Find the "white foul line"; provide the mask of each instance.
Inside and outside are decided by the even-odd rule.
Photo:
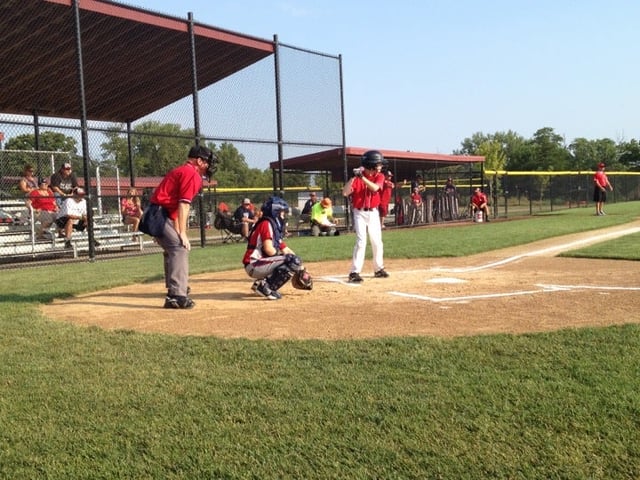
[[[435,303],[443,303],[466,302],[471,300],[486,299],[517,296],[522,295],[530,295],[540,293],[547,293],[586,290],[602,290],[609,291],[613,290],[622,291],[640,291],[640,287],[595,286],[577,285],[554,285],[536,284],[541,289],[537,290],[518,291],[488,294],[451,297],[445,297],[439,298],[394,291],[386,292],[392,295],[419,300],[429,301]]]
[[[470,272],[493,268],[508,263],[518,260],[522,258],[543,255],[556,251],[568,250],[586,244],[595,243],[617,237],[640,232],[640,227],[634,227],[625,230],[601,234],[585,239],[578,240],[564,244],[533,251],[510,257],[494,262],[482,265],[471,267],[447,268],[437,267],[432,269],[432,271],[459,273]]]

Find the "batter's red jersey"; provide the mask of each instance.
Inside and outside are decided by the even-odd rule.
[[[178,204],[182,202],[190,204],[202,187],[203,180],[195,165],[190,163],[186,163],[167,173],[161,182],[155,190],[150,200],[154,204],[162,206],[167,210],[169,218],[173,220],[177,219]]]
[[[377,209],[380,203],[380,193],[384,185],[385,176],[381,173],[377,172],[373,175],[366,178],[380,187],[379,191],[372,192],[367,186],[361,178],[355,177],[351,185],[352,190],[351,199],[353,208],[358,209]]]

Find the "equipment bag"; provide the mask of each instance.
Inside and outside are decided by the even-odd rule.
[[[162,206],[151,204],[144,210],[138,229],[142,232],[155,237],[163,237],[164,226],[167,218],[167,212]]]

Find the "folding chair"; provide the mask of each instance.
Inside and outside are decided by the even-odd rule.
[[[242,233],[242,226],[234,221],[233,217],[230,213],[222,211],[217,211],[214,220],[214,227],[221,232],[222,243],[239,242],[243,239]]]

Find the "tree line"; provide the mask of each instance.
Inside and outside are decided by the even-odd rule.
[[[492,134],[476,133],[461,142],[461,149],[453,153],[459,154],[480,155],[485,157],[484,169],[493,170],[526,171],[594,171],[598,163],[605,162],[609,171],[640,171],[640,144],[637,139],[615,142],[608,138],[593,140],[578,138],[567,144],[563,136],[556,133],[553,128],[545,127],[536,131],[532,138],[528,139],[512,131],[498,132]]]
[[[593,171],[599,162],[605,162],[609,171],[640,171],[640,143],[636,140],[614,142],[608,138],[593,140],[578,138],[567,144],[564,138],[548,126],[536,131],[532,138],[526,138],[512,131],[489,134],[479,132],[461,141],[461,148],[451,153],[458,154],[481,155],[486,159],[484,168],[490,170],[529,171]],[[192,144],[194,136],[193,129],[182,129],[180,125],[148,121],[136,126],[131,135],[133,155],[133,170],[136,177],[149,176],[162,176],[170,169],[184,162],[186,153]],[[271,169],[250,168],[243,154],[231,143],[225,142],[218,144],[206,142],[221,160],[215,176],[219,186],[235,188],[250,187],[271,187],[273,180]],[[117,168],[122,176],[130,176],[129,149],[126,135],[121,127],[116,126],[103,132],[104,140],[100,145],[100,157],[91,159],[92,167],[100,166],[102,176],[114,175]],[[2,169],[3,175],[20,173],[29,159],[27,151],[35,149],[36,141],[34,134],[25,134],[8,139],[5,144],[5,150],[24,150],[24,154],[4,155]],[[82,159],[78,154],[77,140],[58,132],[44,131],[39,135],[38,149],[69,153],[74,169],[78,172],[83,170]],[[285,186],[310,185],[313,180],[309,174],[300,173],[284,175]]]

